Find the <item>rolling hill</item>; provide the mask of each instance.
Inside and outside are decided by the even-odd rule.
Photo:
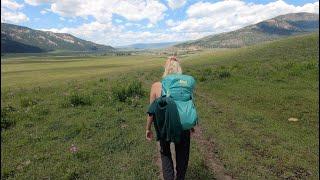
[[[21,26],[10,24],[5,23],[1,23],[1,53],[29,53],[46,52],[58,50],[69,51],[112,51],[116,49],[112,48],[114,47],[102,45],[80,39],[72,35],[64,33],[55,33],[48,31],[44,31],[36,30]]]
[[[174,47],[179,48],[236,48],[256,44],[264,41],[268,41],[284,37],[295,35],[302,34],[315,31],[319,31],[319,14],[307,13],[290,13],[292,14],[281,15],[271,19],[260,22],[256,24],[247,26],[243,28],[234,31],[213,35],[207,36],[197,40],[192,41],[188,41],[180,44],[175,45]]]

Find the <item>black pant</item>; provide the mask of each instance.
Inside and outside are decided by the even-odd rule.
[[[190,146],[190,130],[186,130],[182,132],[180,141],[179,143],[175,143],[176,165],[176,173],[177,171],[176,179],[179,180],[184,180],[186,172],[188,165]],[[171,155],[170,146],[170,142],[168,142],[160,140],[160,145],[161,149],[160,149],[162,164],[163,176],[165,180],[173,180],[174,178],[174,170],[173,163]]]

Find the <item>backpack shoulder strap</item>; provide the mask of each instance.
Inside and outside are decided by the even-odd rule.
[[[161,97],[166,97],[166,93],[164,88],[162,84],[161,95]]]
[[[169,97],[170,95],[169,84],[167,83],[165,83],[164,78],[161,82],[162,86],[161,92],[161,96],[163,97],[166,96],[164,97]]]

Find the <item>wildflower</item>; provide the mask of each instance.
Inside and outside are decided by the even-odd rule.
[[[70,152],[72,153],[76,153],[78,150],[78,149],[73,143],[70,148]]]

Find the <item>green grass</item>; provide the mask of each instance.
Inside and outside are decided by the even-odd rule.
[[[2,60],[1,67],[2,82],[1,93],[1,146],[1,177],[9,179],[39,179],[44,178],[65,179],[157,179],[159,171],[154,159],[157,152],[155,142],[147,143],[144,137],[144,131],[149,92],[151,83],[160,79],[162,72],[163,57],[142,55],[122,57],[59,57],[55,56],[35,57],[13,57]],[[297,178],[318,179],[319,169],[318,116],[318,74],[319,70],[318,55],[319,50],[318,35],[313,34],[273,42],[245,48],[219,51],[209,51],[185,56],[182,63],[184,72],[192,75],[197,79],[196,100],[201,125],[207,138],[214,138],[218,154],[228,172],[241,179],[262,179]],[[195,142],[192,141],[190,163],[186,179],[213,179],[213,175],[204,164],[204,158]],[[79,149],[77,153],[71,153],[69,149],[73,143]],[[289,117],[297,117],[299,122],[288,122]]]
[[[164,62],[164,60],[157,57],[152,57],[140,56],[119,57],[111,56],[103,57],[105,56],[97,57],[79,57],[73,56],[69,57],[61,56],[63,57],[57,56],[42,58],[44,57],[32,58],[28,57],[24,58],[19,57],[15,58],[10,58],[3,60],[1,64],[2,82],[1,86],[5,88],[8,87],[21,87],[30,86],[47,85],[49,80],[53,85],[66,80],[85,80],[94,77],[104,77],[107,75],[118,72],[124,72],[141,70],[158,66]]]
[[[145,140],[144,132],[149,87],[145,84],[141,84],[142,80],[148,78],[144,69],[163,63],[163,59],[148,57],[137,57],[133,60],[131,56],[126,58],[120,57],[100,57],[105,59],[91,59],[81,60],[74,58],[64,61],[56,57],[46,61],[39,59],[32,60],[24,59],[9,59],[3,63],[2,80],[2,123],[6,122],[1,131],[3,149],[2,150],[2,179],[30,178],[77,179],[157,179],[159,171],[155,164],[156,148],[155,142],[149,143]],[[190,177],[211,175],[205,168],[197,171],[191,169],[199,168],[197,164],[203,164],[203,158],[194,152],[191,158],[195,162],[190,165]],[[73,155],[69,150],[73,143],[80,150]],[[115,64],[118,69],[103,66],[103,65]],[[51,73],[57,74],[62,73],[57,77],[45,76]],[[92,74],[81,75],[91,68]],[[39,72],[39,76],[34,76],[35,72]],[[102,69],[96,65],[101,63]],[[196,151],[194,146],[191,151]],[[28,77],[29,73],[34,77]]]
[[[319,82],[318,76],[319,68],[318,56],[319,48],[318,35],[313,35],[293,38],[243,49],[236,50],[225,58],[218,55],[209,57],[217,60],[195,66],[189,72],[199,79],[206,77],[203,81],[198,83],[197,94],[203,95],[197,99],[201,124],[206,128],[207,136],[215,138],[219,154],[227,169],[233,174],[242,179],[248,179],[303,178],[318,179],[319,171],[319,150],[318,135],[319,129],[318,120],[319,116],[318,112]],[[220,71],[229,72],[229,77],[221,79],[219,75]],[[299,118],[299,122],[288,122],[289,117]]]

